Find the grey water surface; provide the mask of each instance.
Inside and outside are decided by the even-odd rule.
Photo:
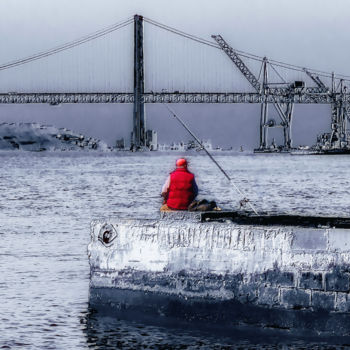
[[[327,349],[335,348],[316,341],[311,344],[302,339],[289,340],[284,337],[265,336],[263,331],[258,339],[236,331],[232,337],[220,337],[215,334],[202,334],[196,329],[172,329],[116,319],[112,317],[101,317],[89,308],[89,267],[86,250],[90,237],[89,230],[90,221],[95,218],[115,216],[132,217],[157,217],[161,201],[159,193],[168,173],[172,170],[178,153],[89,153],[75,152],[46,153],[0,152],[0,161],[0,349],[140,349],[262,349]],[[315,156],[257,155],[242,153],[217,153],[217,160],[230,174],[239,188],[251,199],[259,211],[300,214],[350,216],[350,156]],[[196,153],[189,155],[190,168],[196,175],[201,197],[216,200],[220,207],[238,209],[239,196],[208,158]]]

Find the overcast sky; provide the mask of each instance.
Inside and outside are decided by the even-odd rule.
[[[209,39],[211,34],[220,33],[235,48],[258,55],[316,69],[350,75],[350,58],[348,21],[350,17],[350,4],[348,0],[319,1],[313,0],[210,0],[181,0],[171,1],[149,0],[145,1],[89,0],[62,0],[58,1],[40,0],[2,0],[0,4],[0,25],[1,37],[0,64],[48,49],[80,37],[132,16],[137,13],[198,36]],[[44,105],[7,106],[3,104],[0,108],[0,121],[37,121],[66,127],[105,139],[110,143],[121,136],[129,137],[132,119],[132,106],[104,105],[89,105],[52,107]],[[258,138],[259,106],[255,105],[195,105],[173,106],[203,139],[210,139],[216,144],[251,147],[257,146]],[[317,133],[329,130],[330,106],[297,106],[293,126],[294,140],[296,144],[313,143]],[[160,141],[187,139],[184,132],[168,118],[164,106],[147,106],[148,126],[158,130]],[[23,79],[32,79],[27,76]]]

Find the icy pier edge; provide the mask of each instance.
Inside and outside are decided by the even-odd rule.
[[[309,228],[293,226],[266,226],[240,225],[229,222],[198,222],[198,214],[187,216],[149,220],[123,219],[95,220],[91,224],[91,242],[88,249],[91,269],[91,287],[98,288],[103,287],[165,294],[182,298],[197,298],[222,301],[233,300],[243,304],[250,304],[272,309],[280,309],[307,310],[313,312],[322,310],[334,313],[348,313],[350,309],[349,290],[350,264],[350,229],[324,227],[320,228]]]

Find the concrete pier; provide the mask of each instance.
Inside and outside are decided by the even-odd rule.
[[[143,220],[113,219],[106,221],[94,221],[91,226],[92,241],[89,246],[89,253],[91,269],[91,287],[150,293],[202,302],[228,303],[236,310],[254,308],[278,315],[315,315],[320,312],[325,320],[324,330],[329,330],[329,319],[339,316],[341,320],[348,318],[350,309],[350,230],[330,227],[310,228],[291,226],[261,226],[239,225],[229,222],[199,222],[196,214],[184,217],[168,217],[161,220]],[[275,326],[283,328],[295,327],[298,316],[274,318],[279,320]],[[350,322],[341,321],[344,334],[350,331]],[[257,323],[265,323],[261,318],[257,317]],[[311,322],[310,328],[318,327]]]

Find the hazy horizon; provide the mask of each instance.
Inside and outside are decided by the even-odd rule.
[[[348,65],[350,53],[345,45],[348,41],[347,20],[350,14],[350,7],[345,0],[337,0],[330,3],[325,1],[249,0],[220,0],[214,3],[208,0],[201,1],[199,7],[197,1],[187,1],[167,2],[155,0],[120,3],[110,0],[105,0],[98,2],[78,0],[71,2],[66,0],[56,3],[39,0],[16,0],[0,4],[0,22],[3,48],[0,52],[0,63],[5,63],[52,48],[131,17],[136,13],[208,40],[212,34],[221,34],[236,49],[305,67],[350,75]],[[111,35],[106,40],[91,44],[24,66],[0,72],[0,88],[4,91],[66,91],[70,89],[87,90],[94,88],[104,90],[109,88],[113,91],[132,91],[132,25],[125,28],[120,37]],[[164,87],[170,91],[181,89],[209,91],[217,89],[243,91],[251,89],[245,79],[223,52],[215,51],[211,48],[201,48],[195,43],[189,44],[168,33],[159,34],[147,24],[145,36],[145,63],[146,89],[150,90]],[[0,105],[0,121],[38,122],[67,128],[103,139],[111,145],[119,138],[129,139],[132,126],[132,105],[92,105],[84,104],[54,107],[46,105]],[[258,145],[260,105],[172,105],[199,137],[211,140],[214,145],[253,148]],[[295,145],[315,143],[317,134],[330,131],[330,105],[296,105],[292,128],[292,137]],[[186,132],[170,118],[163,105],[146,105],[147,128],[158,130],[159,143],[189,139]],[[280,143],[282,133],[280,128],[269,132]],[[246,61],[257,76],[259,68],[253,60]],[[285,78],[290,82],[301,73],[295,73],[295,77],[289,74]],[[169,56],[160,56],[161,48],[167,51]],[[168,70],[169,65],[175,69]]]

